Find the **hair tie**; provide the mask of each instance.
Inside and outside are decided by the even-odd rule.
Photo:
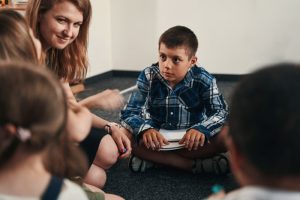
[[[23,142],[27,141],[31,136],[31,134],[30,130],[24,128],[20,128],[20,126],[17,130],[18,134],[18,138]]]

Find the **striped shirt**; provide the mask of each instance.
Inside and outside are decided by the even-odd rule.
[[[172,130],[179,129],[195,129],[205,134],[206,138],[210,138],[219,132],[228,114],[228,107],[223,97],[220,93],[216,83],[216,79],[203,68],[195,65],[188,71],[184,79],[173,88],[169,86],[167,81],[160,75],[158,64],[154,64],[141,72],[137,80],[137,84],[138,90],[132,93],[125,108],[121,112],[121,124],[136,136],[142,132],[150,128],[154,128],[158,130],[161,128]]]

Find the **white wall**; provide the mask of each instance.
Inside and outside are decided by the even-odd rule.
[[[300,61],[300,17],[300,0],[294,0],[183,0],[92,0],[94,13],[93,20],[97,21],[98,26],[96,30],[101,33],[104,38],[99,38],[101,34],[95,34],[91,28],[91,40],[93,47],[89,48],[92,50],[91,59],[92,68],[96,66],[101,67],[99,72],[111,69],[124,70],[140,70],[157,60],[157,42],[160,34],[168,28],[175,25],[185,25],[192,29],[199,38],[199,48],[198,52],[199,64],[204,65],[207,70],[213,73],[238,74],[248,73],[264,64],[283,61]],[[103,47],[97,46],[92,39],[104,43]],[[106,19],[97,19],[101,17]]]
[[[139,70],[152,62],[154,62],[156,58],[157,42],[155,35],[156,34],[157,18],[156,20],[157,15],[156,0],[111,0],[112,32],[112,64],[114,69],[129,70]]]
[[[89,37],[89,45],[88,52],[90,65],[87,76],[88,77],[96,75],[103,73],[112,69],[112,63],[111,65],[112,60],[111,45],[111,17],[110,0],[91,0],[93,11]]]

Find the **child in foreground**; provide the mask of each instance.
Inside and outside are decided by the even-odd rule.
[[[55,149],[60,149],[62,144],[69,145],[65,131],[67,119],[67,105],[64,92],[58,81],[47,71],[41,67],[36,67],[31,64],[6,64],[2,63],[0,66],[0,78],[1,82],[0,89],[0,190],[0,199],[22,199],[26,198],[35,199],[57,199],[61,200],[68,199],[88,199],[85,193],[80,186],[67,179],[51,174],[48,170],[48,163],[51,155],[49,152]],[[81,162],[85,161],[78,152],[73,149],[66,158],[65,162],[69,162],[71,158],[76,158],[76,161]],[[53,159],[51,165],[64,165],[64,163],[58,163]],[[61,154],[57,154],[58,160]],[[71,150],[71,148],[64,148]]]
[[[230,160],[232,171],[241,188],[227,194],[221,193],[212,196],[207,199],[214,200],[265,200],[269,199],[276,200],[295,200],[300,199],[300,159],[299,154],[300,148],[299,144],[300,136],[300,86],[299,82],[300,78],[300,65],[292,64],[276,64],[252,73],[240,82],[233,94],[231,105],[231,109],[228,127],[224,128],[224,133],[226,136],[226,141],[230,155]]]
[[[189,28],[182,26],[176,26],[169,29],[162,34],[159,40],[159,62],[143,70],[139,76],[137,82],[138,91],[131,95],[127,105],[121,112],[121,123],[124,128],[118,129],[116,128],[112,131],[124,131],[130,138],[134,138],[136,142],[129,165],[132,171],[142,171],[156,163],[170,166],[196,173],[201,172],[213,172],[219,174],[225,174],[229,170],[227,159],[224,155],[219,153],[227,152],[219,133],[224,123],[227,116],[227,105],[216,84],[216,79],[203,68],[196,65],[197,60],[196,53],[198,46],[197,36]],[[180,129],[184,129],[185,133],[178,144],[184,144],[184,148],[179,150],[167,151],[160,151],[162,146],[169,144],[159,131],[160,129],[175,130]]]

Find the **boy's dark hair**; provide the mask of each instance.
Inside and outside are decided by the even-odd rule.
[[[171,28],[170,28],[163,33],[160,37],[159,42],[159,47],[160,49],[160,44],[163,43],[165,44],[167,48],[173,48],[181,46],[183,46],[187,47],[188,52],[189,56],[189,59],[196,54],[198,46],[198,41],[196,36],[193,31],[192,31],[188,28],[184,26],[175,26]]]
[[[229,132],[237,148],[257,170],[268,176],[276,177],[300,175],[300,157],[299,155],[300,147],[299,143],[300,139],[300,66],[295,64],[284,63],[270,66],[246,76],[238,85],[233,95],[231,105],[231,110],[229,122]]]

